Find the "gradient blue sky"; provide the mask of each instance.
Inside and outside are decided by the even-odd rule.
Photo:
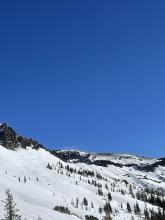
[[[36,139],[50,148],[67,148],[74,147],[85,151],[124,152],[150,156],[165,156],[165,1],[140,0],[136,1],[128,0],[108,0],[100,1],[96,0],[82,1],[73,0],[47,1],[38,0],[19,1],[0,1],[0,120],[7,123],[16,129],[21,134]]]

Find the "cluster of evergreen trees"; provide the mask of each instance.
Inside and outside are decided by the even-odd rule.
[[[158,193],[155,191],[151,190],[147,188],[147,189],[144,190],[146,191],[137,192],[136,194],[136,198],[139,200],[141,200],[147,203],[149,203],[156,206],[163,208],[165,211],[165,199],[161,197],[163,196],[161,195],[160,197],[159,193]]]
[[[165,200],[163,197],[165,196],[165,192],[160,189],[149,189],[147,188],[136,193],[134,193],[134,188],[135,190],[137,186],[129,184],[127,180],[123,180],[128,190],[120,188],[116,190],[116,186],[118,182],[118,179],[114,179],[114,182],[109,184],[110,185],[105,184],[105,189],[112,192],[119,192],[123,195],[129,194],[133,198],[137,198],[135,199],[140,200],[155,206],[162,208],[157,211],[151,210],[146,209],[141,211],[138,203],[137,201],[133,207],[131,207],[129,203],[126,204],[126,208],[128,213],[132,213],[139,216],[145,216],[145,220],[165,220],[165,214],[163,210],[165,210]],[[107,201],[104,207],[100,207],[98,211],[101,215],[103,212],[105,216],[104,219],[107,220],[111,219],[112,209],[110,203],[109,203],[112,199],[111,195],[108,191],[108,193],[106,196],[104,193],[102,185],[98,180],[103,180],[107,182],[107,179],[103,177],[100,173],[94,172],[89,170],[81,169],[78,170],[68,165],[64,167],[62,163],[60,161],[59,164],[59,169],[63,169],[67,170],[66,175],[71,176],[72,174],[76,174],[80,175],[80,181],[82,181],[92,185],[98,188],[97,191],[97,195],[107,197]],[[88,210],[88,202],[86,198],[85,197],[82,203]],[[88,216],[87,215],[86,219],[92,220],[96,218],[92,216]],[[88,177],[92,178],[94,177],[97,179],[86,179],[82,177]],[[52,169],[52,165],[48,164],[47,168]],[[78,207],[78,198],[75,207],[79,208]],[[78,181],[76,181],[77,186],[78,185]],[[113,213],[115,213],[115,210],[113,210]],[[121,205],[122,209],[123,205]]]
[[[70,214],[70,212],[68,208],[63,206],[55,206],[54,209],[56,211],[67,214]]]
[[[90,215],[91,216],[87,215],[85,217],[86,220],[100,220],[98,218]]]
[[[147,207],[144,211],[145,220],[165,220],[165,211],[161,211],[159,207],[158,212],[156,212],[153,210],[148,210]]]
[[[77,170],[76,168],[72,168],[71,166],[67,165],[64,167],[62,163],[59,161],[58,164],[59,169],[64,169],[70,173],[71,174],[75,173],[76,174],[86,177],[96,177],[98,179],[102,179],[106,181],[107,181],[107,179],[103,177],[100,173],[96,172],[98,173],[94,173],[94,171],[89,170],[85,169],[81,169]],[[53,166],[48,163],[47,166],[48,169],[52,170],[53,168]]]
[[[140,215],[141,213],[141,211],[137,202],[136,203],[134,206],[133,210],[132,210],[130,205],[127,201],[127,209],[128,213],[130,213],[134,212],[136,216],[137,215]]]

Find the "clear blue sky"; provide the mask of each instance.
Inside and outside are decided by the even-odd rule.
[[[86,1],[69,0],[51,1],[21,1],[0,1],[0,120],[9,124],[22,134],[36,139],[50,148],[66,148],[73,147],[87,151],[127,152],[150,156],[165,156],[165,1],[140,0],[136,1],[128,0],[108,0],[102,1],[94,0]]]

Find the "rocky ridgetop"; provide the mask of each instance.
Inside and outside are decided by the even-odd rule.
[[[156,168],[160,166],[165,167],[165,158],[157,159],[151,159],[140,157],[139,157],[132,155],[123,154],[101,153],[87,153],[76,150],[49,150],[47,149],[41,144],[31,138],[27,138],[19,135],[9,126],[5,123],[1,124],[0,125],[0,145],[1,145],[6,148],[12,150],[14,150],[19,147],[22,148],[27,149],[25,148],[30,147],[33,149],[38,150],[39,148],[43,148],[48,151],[55,156],[63,161],[73,163],[84,163],[90,165],[94,164],[95,165],[104,167],[113,166],[122,168],[123,167],[133,167],[138,170],[149,172],[153,172]]]
[[[91,160],[90,162],[89,158],[91,155],[92,154],[88,153],[81,152],[77,150],[51,150],[50,152],[55,156],[66,162],[78,163],[82,163],[91,164]]]
[[[19,147],[24,148],[30,146],[35,149],[44,148],[44,146],[40,144],[36,141],[30,138],[26,138],[17,134],[14,130],[5,123],[1,124],[0,125],[0,144],[4,147],[8,149],[14,150],[15,149]]]

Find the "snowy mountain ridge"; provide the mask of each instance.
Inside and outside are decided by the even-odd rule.
[[[39,215],[42,220],[97,220],[110,219],[119,220],[160,219],[164,219],[163,211],[165,208],[165,159],[153,159],[124,154],[87,153],[74,150],[48,150],[34,140],[25,138],[16,134],[16,132],[5,124],[1,124],[0,129],[0,219],[4,219],[4,205],[2,201],[5,197],[5,190],[9,189],[13,195],[21,215],[22,219],[33,220],[38,219]]]

